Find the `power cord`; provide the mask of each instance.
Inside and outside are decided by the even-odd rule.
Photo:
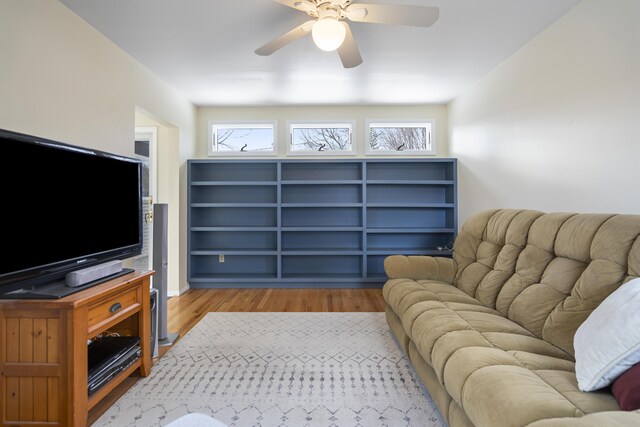
[[[443,246],[436,246],[436,249],[439,251],[452,251],[454,246],[454,244],[453,242],[449,242],[447,245]]]

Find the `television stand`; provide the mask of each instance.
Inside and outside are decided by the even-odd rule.
[[[62,298],[100,284],[107,281],[135,272],[129,268],[125,268],[118,272],[98,279],[76,287],[71,287],[67,286],[64,280],[57,281],[46,285],[20,289],[0,295],[0,299],[57,299]]]
[[[115,388],[132,375],[147,376],[151,370],[150,325],[150,278],[153,272],[135,272],[80,291],[62,298],[41,300],[27,299],[0,300],[0,401],[0,427],[36,426],[83,427],[87,425],[88,416],[92,408],[102,409],[101,401]],[[88,392],[88,341],[106,331],[115,332],[122,336],[140,336],[141,356],[90,396]]]

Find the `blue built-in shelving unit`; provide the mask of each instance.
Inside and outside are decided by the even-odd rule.
[[[436,159],[334,160],[189,160],[188,165],[188,278],[191,288],[244,287],[379,287],[386,281],[383,266],[384,258],[392,254],[450,256],[450,251],[436,249],[452,245],[457,229],[457,202],[456,159]]]

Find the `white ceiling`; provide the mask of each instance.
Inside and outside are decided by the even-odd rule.
[[[440,18],[431,28],[422,28],[356,23],[350,24],[364,60],[363,64],[353,69],[344,69],[337,54],[320,51],[308,36],[265,58],[253,53],[256,48],[307,20],[306,14],[268,0],[59,0],[137,60],[200,106],[226,105],[429,104],[447,103],[577,4],[580,0],[365,0],[372,3],[428,5],[440,7]]]

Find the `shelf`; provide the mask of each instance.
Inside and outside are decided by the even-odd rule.
[[[432,208],[453,208],[456,206],[452,203],[367,203],[365,207],[372,208]]]
[[[209,207],[205,208],[191,209],[190,221],[192,225],[198,227],[273,227],[277,226],[277,211],[275,208],[255,207],[250,208],[234,207],[214,208]]]
[[[436,249],[427,250],[423,250],[417,249],[411,250],[396,248],[377,248],[373,249],[367,249],[367,255],[409,255],[442,256],[451,256],[452,252],[450,251],[440,251]]]
[[[99,403],[125,379],[129,377],[132,374],[138,369],[139,369],[142,363],[142,359],[139,358],[123,371],[118,374],[99,389],[91,396],[88,398],[88,402],[87,409],[90,410]]]
[[[259,182],[277,181],[277,175],[278,163],[271,161],[240,161],[228,160],[211,162],[206,160],[197,160],[195,161],[190,161],[189,168],[190,171],[189,178],[192,182]]]
[[[324,230],[320,231],[283,231],[281,236],[282,242],[281,247],[282,251],[357,251],[362,252],[363,245],[362,230],[354,231],[329,231]]]
[[[260,277],[277,277],[277,251],[263,251],[267,253],[249,254],[245,253],[241,254],[235,254],[225,253],[224,261],[220,262],[218,255],[224,253],[200,255],[191,255],[190,260],[190,277],[197,277],[206,276],[223,278],[230,277],[255,276]]]
[[[307,160],[303,161],[281,162],[281,171],[283,184],[288,182],[303,181],[322,181],[326,182],[331,181],[358,181],[362,179],[362,171],[363,165],[362,161],[328,161]]]
[[[191,227],[189,231],[238,231],[242,232],[253,231],[276,231],[279,229],[276,227]]]
[[[384,180],[368,180],[366,185],[454,185],[455,181],[453,180],[405,180],[399,179],[395,180],[391,179]]]
[[[355,204],[362,203],[362,185],[342,185],[333,184],[324,186],[312,185],[283,186],[282,190],[281,203],[294,203],[303,204],[314,203]]]
[[[282,203],[281,206],[283,208],[329,208],[334,207],[338,208],[347,207],[361,207],[364,205],[361,203]]]
[[[189,247],[192,253],[202,251],[208,252],[213,251],[276,251],[278,246],[277,239],[277,229],[269,231],[257,231],[244,229],[240,231],[207,231],[191,232],[189,235]]]
[[[228,273],[222,274],[198,274],[193,276],[188,280],[196,282],[220,281],[224,281],[229,279],[238,280],[247,279],[245,280],[249,281],[264,279],[276,279],[278,275],[274,274],[265,274],[243,273],[236,273],[232,274]]]
[[[383,228],[367,227],[367,233],[430,233],[453,233],[456,231],[452,228],[421,228],[405,227]]]
[[[367,186],[366,198],[369,205],[377,204],[384,205],[412,206],[413,205],[429,207],[453,207],[455,199],[454,187],[442,185],[425,185],[409,184],[405,185],[387,184],[381,184],[373,186]]]
[[[361,227],[344,227],[328,226],[326,227],[282,227],[282,232],[305,231],[329,231],[333,232],[346,231],[361,231],[364,229]]]
[[[278,186],[235,186],[217,185],[215,186],[190,186],[190,196],[189,200],[191,205],[198,204],[273,204],[277,204],[278,198]]]
[[[278,183],[275,181],[196,181],[189,184],[192,186],[276,186]]]
[[[361,180],[324,180],[320,181],[304,180],[294,180],[286,181],[284,180],[280,183],[283,185],[340,185],[357,184],[361,184],[364,182]]]
[[[243,249],[232,249],[228,250],[218,249],[214,249],[212,250],[192,250],[191,253],[193,255],[223,255],[227,256],[236,255],[240,256],[257,255],[277,255],[277,249],[269,250]]]
[[[367,254],[394,254],[417,255],[439,255],[446,256],[450,255],[450,251],[438,251],[436,247],[447,247],[453,243],[454,233],[417,233],[412,231],[408,233],[390,233],[368,234],[367,241]]]
[[[284,227],[361,227],[363,222],[363,211],[361,207],[316,207],[314,210],[306,207],[283,207],[281,213],[281,225]]]
[[[310,254],[282,255],[282,277],[307,277],[311,278],[316,277],[362,277],[362,263],[363,259],[361,253],[357,252],[352,255],[340,254]]]
[[[201,208],[214,207],[225,208],[242,207],[244,208],[261,207],[275,208],[279,205],[276,203],[191,203],[190,207],[195,208]]]
[[[300,249],[296,250],[283,250],[282,253],[283,256],[292,256],[315,255],[362,255],[364,252],[361,250],[348,250],[338,248],[334,249],[312,249],[304,250]]]
[[[431,162],[425,161],[415,161],[411,162],[395,161],[367,162],[366,171],[368,182],[385,181],[453,181],[455,178],[455,163],[448,159],[435,159]]]
[[[367,272],[366,276],[370,278],[382,278],[386,277],[384,269],[384,260],[389,255],[385,254],[380,255],[375,255],[367,256],[366,260]]]
[[[455,209],[443,208],[418,208],[412,207],[408,208],[398,207],[370,207],[366,209],[367,217],[367,223],[370,228],[409,228],[416,229],[432,227],[441,228],[453,228],[455,215]]]
[[[283,274],[283,278],[287,278],[292,279],[294,278],[299,279],[308,279],[312,280],[317,278],[318,279],[328,279],[351,278],[360,278],[363,276],[359,273],[315,273],[311,274],[305,273],[290,273],[288,274]]]

